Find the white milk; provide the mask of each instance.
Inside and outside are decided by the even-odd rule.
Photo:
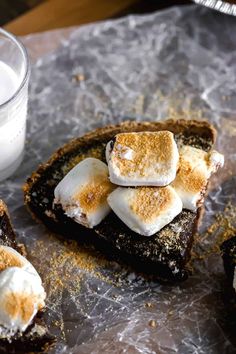
[[[12,101],[4,106],[1,105],[8,101],[16,92],[20,84],[20,79],[10,67],[1,61],[0,60],[0,181],[8,177],[19,165],[22,160],[25,140],[27,105],[27,87]]]
[[[19,85],[19,80],[15,72],[6,64],[0,61],[0,105],[4,103],[10,98],[13,96],[17,89]]]

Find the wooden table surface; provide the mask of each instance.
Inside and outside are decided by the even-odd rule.
[[[115,17],[132,13],[142,13],[151,12],[168,6],[181,4],[191,2],[187,0],[116,0],[46,0],[24,14],[18,17],[4,26],[5,29],[17,35],[26,35],[30,33],[41,32],[57,28],[79,25]]]

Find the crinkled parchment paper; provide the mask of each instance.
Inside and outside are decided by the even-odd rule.
[[[59,338],[53,353],[208,353],[232,353],[236,351],[235,334],[236,323],[230,314],[227,298],[227,284],[223,270],[222,261],[215,243],[219,244],[224,237],[234,234],[236,157],[235,150],[236,126],[236,19],[196,6],[170,9],[148,16],[126,18],[74,29],[60,37],[57,31],[25,38],[26,44],[37,40],[42,49],[52,46],[49,54],[44,54],[33,63],[31,76],[27,146],[23,164],[14,176],[0,185],[0,195],[8,204],[19,240],[26,244],[30,258],[43,277],[48,294],[47,311],[44,317],[52,330]],[[139,120],[161,120],[169,117],[204,118],[215,124],[219,132],[217,148],[226,155],[225,168],[214,177],[206,204],[206,213],[194,248],[193,274],[186,282],[173,286],[147,280],[115,263],[110,263],[96,254],[83,249],[74,243],[65,243],[31,218],[23,204],[23,196],[21,187],[27,176],[57,148],[70,139],[97,127],[110,123],[118,123],[128,117]]]

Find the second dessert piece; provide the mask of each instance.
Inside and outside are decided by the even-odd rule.
[[[12,228],[8,212],[5,204],[0,199],[0,352],[8,354],[13,353],[17,353],[42,352],[51,346],[54,341],[54,337],[49,334],[47,329],[42,320],[38,315],[38,311],[42,310],[45,306],[45,302],[46,294],[42,285],[41,278],[31,263],[24,257],[20,254],[21,248],[17,245],[14,232]]]

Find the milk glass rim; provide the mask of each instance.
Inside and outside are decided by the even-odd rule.
[[[1,34],[3,35],[7,38],[11,40],[18,47],[22,54],[23,60],[25,64],[25,71],[24,76],[19,86],[16,91],[8,100],[1,104],[0,105],[0,110],[8,105],[12,102],[18,97],[22,90],[25,86],[27,84],[30,72],[30,68],[29,57],[26,49],[22,42],[17,37],[0,27],[0,36]]]

